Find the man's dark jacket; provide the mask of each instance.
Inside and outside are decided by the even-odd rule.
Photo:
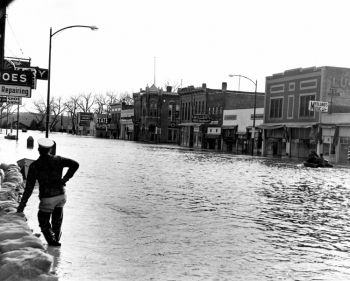
[[[72,177],[79,167],[79,163],[71,159],[58,156],[49,155],[42,155],[35,161],[29,166],[25,190],[22,197],[19,209],[24,209],[28,200],[32,193],[37,179],[38,180],[39,186],[39,198],[47,198],[57,196],[65,193],[64,187],[66,182]],[[62,179],[63,168],[68,168],[67,172]]]

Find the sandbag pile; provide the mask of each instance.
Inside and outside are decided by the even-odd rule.
[[[13,164],[10,165],[0,164],[0,178],[1,182],[0,189],[0,281],[28,281],[32,280],[45,281],[55,281],[59,278],[50,273],[51,266],[53,262],[53,257],[45,252],[45,249],[40,239],[34,235],[27,223],[24,215],[16,213],[17,205],[24,188],[23,177],[18,166]]]

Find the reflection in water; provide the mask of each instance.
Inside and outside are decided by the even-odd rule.
[[[53,269],[62,281],[79,280],[350,280],[350,260],[348,253],[350,245],[349,220],[350,177],[347,168],[327,169],[310,169],[294,163],[273,159],[188,150],[174,146],[144,144],[131,142],[52,134],[57,144],[57,154],[77,159],[81,165],[77,174],[67,185],[68,200],[63,224],[62,247],[52,254],[57,258]],[[33,228],[37,228],[36,216],[38,199],[34,196],[30,199],[26,213]],[[19,144],[12,150],[18,155],[31,154]],[[5,151],[0,149],[0,158],[8,159]],[[34,149],[32,155],[36,158],[38,152]]]
[[[47,246],[47,253],[54,257],[53,264],[52,263],[51,273],[57,275],[59,270],[60,264],[61,266],[61,256],[60,258],[61,249],[58,247],[51,247]]]

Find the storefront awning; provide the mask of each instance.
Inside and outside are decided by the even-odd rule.
[[[221,137],[221,135],[215,134],[207,134],[204,136],[208,139],[217,139]]]
[[[187,123],[181,123],[177,126],[196,126],[198,127],[204,124],[200,123],[189,122]]]
[[[326,129],[332,129],[336,127],[336,126],[341,127],[349,127],[350,125],[350,123],[335,123],[337,124],[333,123],[324,123],[320,124],[321,128]]]
[[[225,125],[227,126],[223,125],[222,128],[223,129],[232,129],[230,130],[235,129],[237,129],[238,125],[230,125],[232,126]]]
[[[271,123],[267,123],[263,124],[256,126],[257,128],[264,129],[275,129],[282,128],[286,125],[283,124]]]
[[[318,124],[319,123],[313,122],[295,122],[291,123],[265,123],[258,126],[257,127],[261,129],[277,129],[285,127],[288,128],[310,128]]]

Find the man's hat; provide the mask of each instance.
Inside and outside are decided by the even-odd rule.
[[[50,148],[54,146],[54,141],[50,139],[46,138],[42,138],[38,139],[38,145],[41,147],[46,148]]]

